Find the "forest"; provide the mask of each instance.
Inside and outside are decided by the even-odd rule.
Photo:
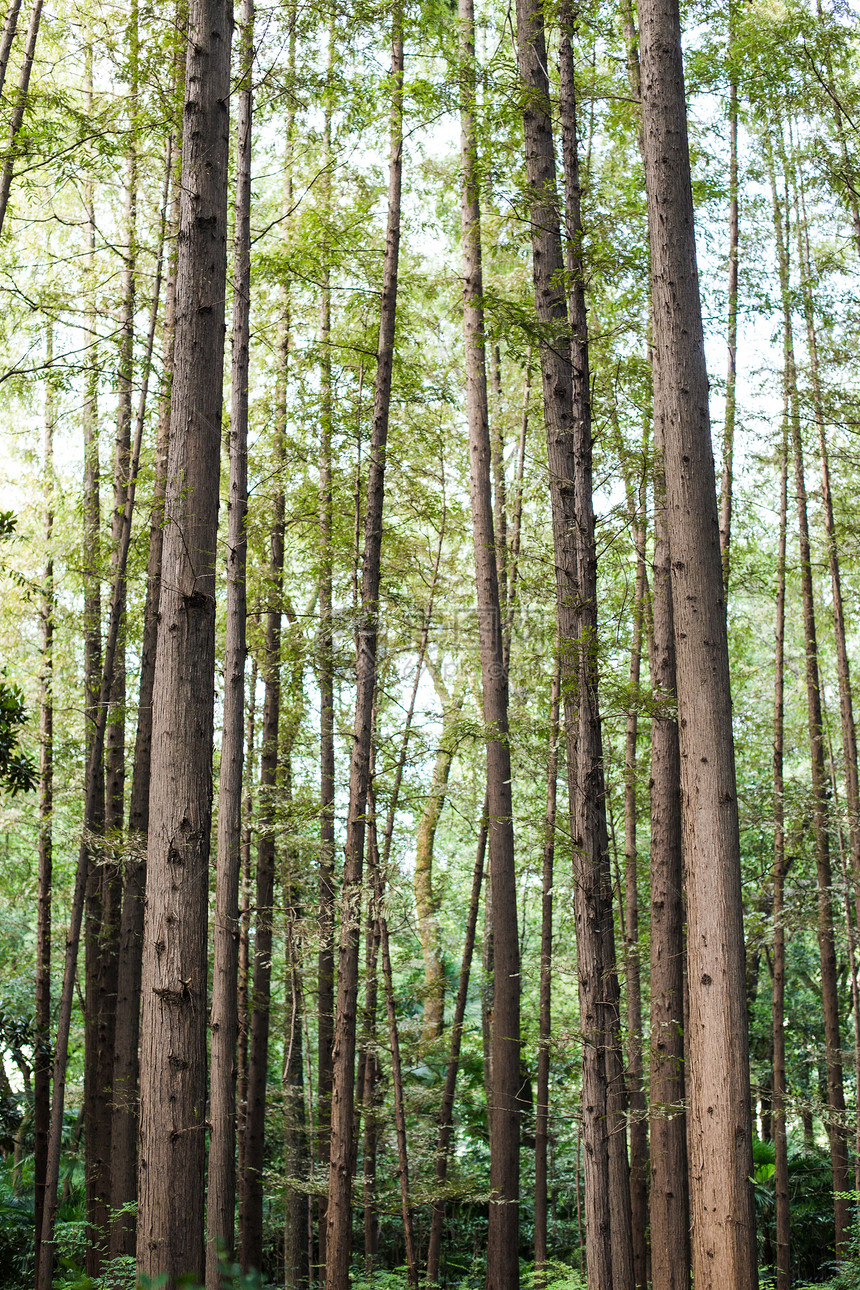
[[[860,1287],[860,779],[855,697],[860,631],[860,10],[840,0],[235,0],[7,0],[0,38],[0,1289],[16,1290],[738,1290]]]

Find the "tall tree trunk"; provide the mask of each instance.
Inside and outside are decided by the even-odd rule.
[[[651,838],[650,911],[650,1025],[651,1037],[649,1115],[651,1146],[651,1179],[649,1207],[653,1290],[686,1290],[690,1282],[689,1192],[685,1101],[684,982],[684,916],[679,734],[675,715],[676,675],[670,552],[668,543],[662,423],[655,420],[655,522],[650,669],[656,712],[651,726],[650,827]]]
[[[391,126],[387,232],[383,274],[373,418],[368,479],[356,679],[356,711],[350,769],[350,800],[345,852],[333,1052],[332,1123],[326,1237],[326,1290],[348,1290],[352,1209],[352,1181],[355,1165],[354,1119],[356,1022],[359,958],[360,915],[365,835],[365,823],[372,740],[372,712],[375,687],[385,462],[393,365],[399,255],[403,129],[403,20],[399,0],[392,13]]]
[[[53,855],[53,714],[54,571],[53,552],[54,493],[53,472],[53,448],[55,421],[55,402],[51,371],[53,360],[53,323],[49,321],[47,334],[44,445],[45,503],[44,522],[45,566],[40,612],[41,644],[40,697],[40,755],[37,936],[36,957],[36,999],[34,1065],[34,1116],[35,1263],[38,1267],[44,1205],[48,1139],[50,1123],[51,917]]]
[[[491,1035],[492,1080],[491,1084],[490,1193],[486,1290],[517,1290],[519,1275],[520,1018],[520,971],[512,810],[510,745],[508,739],[508,680],[504,660],[500,594],[491,487],[491,455],[486,374],[476,104],[475,26],[473,0],[459,0],[460,42],[461,211],[467,418],[469,430],[470,492],[479,628],[483,716],[487,731],[487,789],[493,937],[493,1011]]]
[[[85,197],[88,219],[88,256],[89,298],[87,307],[89,342],[93,349],[86,381],[84,409],[84,592],[85,678],[87,727],[86,743],[87,765],[92,758],[99,716],[97,707],[101,674],[102,645],[101,634],[101,504],[97,393],[98,385],[98,360],[95,350],[95,219],[93,186],[88,179]],[[85,970],[85,989],[89,997],[97,983],[99,908],[99,876],[97,867],[92,865],[88,874],[86,891]],[[95,1056],[97,1052],[96,1011],[95,1006],[85,1009],[85,1047],[84,1102],[85,1118],[96,1084]],[[104,766],[101,757],[94,772],[93,835],[103,833],[105,816]],[[92,1216],[92,1186],[91,1151],[85,1147],[85,1183],[88,1221]],[[87,100],[92,106],[92,46],[87,47]]]
[[[244,738],[245,676],[247,616],[248,402],[251,274],[250,245],[254,30],[254,0],[242,0],[239,19],[239,83],[236,121],[237,163],[234,236],[231,401],[229,440],[230,471],[228,501],[226,633],[224,667],[223,725],[218,800],[216,882],[211,1013],[208,1182],[206,1212],[206,1290],[220,1290],[222,1262],[232,1263],[234,1254],[236,1186],[236,1055],[238,1035],[238,952]]]
[[[86,1042],[85,1067],[85,1165],[88,1231],[86,1266],[88,1276],[98,1278],[109,1249],[112,1191],[111,1156],[121,911],[123,882],[119,856],[123,841],[126,772],[125,751],[126,666],[125,651],[127,590],[124,577],[119,582],[119,631],[107,721],[105,759],[105,850],[93,872],[93,899],[89,909]],[[113,479],[114,500],[111,529],[111,578],[116,584],[132,438],[132,386],[134,363],[134,323],[136,296],[137,116],[138,11],[132,0],[126,34],[129,87],[127,112],[129,132],[121,307],[117,377],[118,388]]]
[[[784,656],[785,636],[788,454],[787,445],[789,403],[788,372],[787,366],[784,378],[783,436],[781,452],[779,534],[777,574],[773,756],[774,788],[773,941],[773,1074],[772,1113],[775,1158],[776,1260],[777,1290],[789,1290],[791,1283],[790,1246],[790,1203],[787,1146],[786,1103],[785,993],[786,961],[784,914],[784,892],[787,867],[785,842],[784,767]]]
[[[587,316],[586,311],[575,86],[572,41],[575,20],[573,8],[566,2],[561,8],[560,95],[566,217],[566,261],[571,331],[574,495],[577,518],[574,534],[578,589],[576,654],[578,714],[576,753],[574,855],[579,851],[581,871],[587,872],[586,885],[594,883],[595,911],[603,943],[599,967],[601,1002],[595,1000],[597,1017],[602,1012],[602,1039],[607,1117],[612,1274],[614,1290],[633,1290],[634,1278],[630,1182],[627,1154],[626,1123],[627,1109],[620,1030],[620,1001],[615,954],[611,875],[609,865],[602,741],[598,695],[597,648],[597,562],[592,495],[592,438]]]
[[[245,761],[245,790],[241,858],[241,901],[239,921],[239,942],[237,996],[238,1029],[237,1058],[237,1172],[239,1178],[244,1177],[245,1129],[247,1110],[247,1082],[249,1011],[249,977],[252,861],[254,802],[256,698],[258,671],[257,660],[252,658],[247,721],[247,749]]]
[[[445,1185],[453,1127],[453,1110],[472,959],[474,950],[481,891],[484,872],[488,827],[486,812],[483,812],[480,824],[458,991],[451,1025],[449,1057],[438,1123],[434,1178],[437,1194],[432,1207],[431,1225],[428,1241],[426,1282],[428,1289],[438,1284],[445,1208],[444,1198],[440,1194]]]
[[[845,1106],[842,1065],[837,970],[831,897],[832,879],[829,833],[826,771],[811,556],[801,426],[793,336],[789,249],[790,243],[788,205],[783,213],[777,189],[772,146],[769,135],[765,144],[770,181],[782,300],[785,368],[789,395],[789,424],[794,470],[799,539],[799,556],[803,613],[806,683],[818,897],[818,937],[821,967],[821,989],[826,1051],[828,1118],[827,1129],[830,1147],[837,1257],[843,1254],[849,1226],[848,1191],[849,1181],[847,1132],[844,1123]]]
[[[721,482],[719,532],[724,585],[728,595],[730,568],[730,552],[734,473],[734,442],[736,411],[736,366],[738,299],[739,193],[738,166],[738,92],[737,73],[732,63],[735,53],[735,11],[737,0],[729,0],[728,16],[729,102],[729,232],[727,362],[722,478]]]
[[[654,481],[655,517],[652,608],[649,659],[653,695],[663,710],[652,720],[650,795],[650,997],[651,1044],[648,1112],[651,1141],[649,1205],[650,1237],[650,1272],[654,1290],[686,1290],[690,1281],[690,1237],[686,1113],[684,1107],[685,1016],[683,870],[680,789],[680,758],[677,720],[671,711],[677,700],[670,555],[667,532],[664,459],[661,428],[655,419]],[[641,80],[637,33],[631,4],[626,6],[624,19],[629,83],[634,100],[641,105]],[[639,144],[644,166],[644,132],[640,129]],[[628,501],[632,519],[636,508],[631,492]],[[644,532],[639,535],[644,550]]]
[[[840,704],[842,745],[850,850],[856,914],[860,921],[860,776],[858,772],[858,752],[838,545],[830,477],[829,457],[819,363],[808,224],[802,181],[798,172],[797,183],[799,205],[797,231],[802,294],[806,327],[814,414],[817,428],[821,477],[821,499],[831,585],[832,607]]]
[[[175,291],[175,259],[168,277],[163,328],[163,380],[157,436],[140,670],[138,716],[128,822],[129,843],[126,856],[120,919],[111,1134],[111,1163],[110,1167],[112,1220],[110,1250],[112,1255],[133,1255],[136,1243],[135,1218],[127,1209],[137,1198],[138,1083],[142,946],[145,884],[145,850],[148,827],[153,695],[163,533],[163,516],[169,432],[170,382],[172,370]],[[160,240],[147,343],[146,361],[137,414],[138,428],[143,425],[159,304],[174,149],[171,137],[167,145]],[[178,229],[178,184],[174,182],[172,227]]]
[[[655,425],[661,434],[666,480],[666,524],[671,561],[681,763],[682,821],[688,917],[689,1067],[689,1154],[691,1170],[693,1277],[698,1290],[729,1284],[736,1290],[750,1290],[757,1284],[756,1237],[752,1190],[751,1122],[739,836],[724,595],[695,242],[679,11],[675,0],[639,0],[644,155],[651,261]]]
[[[580,631],[577,532],[580,494],[576,489],[574,383],[567,302],[564,296],[565,271],[560,231],[543,12],[535,0],[517,0],[517,36],[520,73],[528,95],[523,114],[532,239],[534,290],[537,316],[542,326],[540,353],[552,506],[559,638],[570,816],[576,854],[575,912],[581,1024],[584,1036],[582,1097],[585,1168],[585,1224],[589,1290],[611,1290],[613,1276],[611,1227],[607,1087],[605,1053],[604,960],[605,952],[603,894],[598,857],[585,851],[578,784],[582,769],[578,756]],[[589,389],[578,372],[578,413]]]
[[[308,1284],[308,1241],[310,1232],[308,1198],[305,1186],[309,1167],[308,1128],[305,1105],[302,1040],[303,992],[296,927],[301,917],[299,878],[293,871],[291,860],[286,858],[282,883],[286,907],[286,955],[287,1017],[283,1066],[284,1158],[286,1177],[286,1193],[284,1219],[284,1290],[298,1290]]]
[[[644,513],[639,513],[634,536],[637,562],[629,672],[630,704],[626,721],[624,777],[625,885],[625,908],[624,929],[627,1007],[627,1055],[630,1107],[630,1192],[634,1279],[637,1290],[646,1290],[648,1278],[648,1140],[642,1052],[643,1039],[639,929],[637,832],[637,768],[638,710],[646,587]]]
[[[365,999],[363,1021],[362,1051],[360,1061],[360,1096],[364,1122],[362,1150],[364,1255],[365,1276],[369,1279],[372,1275],[378,1248],[379,1223],[376,1202],[376,1173],[378,1138],[379,1090],[380,1071],[377,1047],[378,962],[380,933],[375,894],[372,888],[368,895],[368,908],[365,941]]]
[[[204,1266],[204,1207],[208,881],[214,693],[215,573],[222,394],[223,328],[220,322],[225,292],[231,22],[224,0],[191,0],[189,11],[176,304],[176,332],[160,610],[161,626],[154,687],[152,760],[142,984],[141,1093],[137,1259],[139,1275],[165,1275],[167,1290],[174,1290],[177,1276],[202,1277]]]
[[[335,845],[334,641],[332,616],[333,576],[332,420],[333,416],[331,333],[330,249],[326,241],[323,248],[323,284],[320,318],[320,469],[319,492],[319,572],[320,627],[318,668],[320,696],[320,818],[318,990],[317,1005],[317,1119],[316,1158],[323,1169],[329,1156],[331,1125],[332,1056],[334,1028]],[[331,149],[334,47],[334,4],[329,13],[328,56],[323,128],[323,218],[326,223],[331,219]],[[325,1268],[327,1196],[320,1195],[318,1202],[319,1264]]]
[[[560,691],[559,664],[557,659],[553,680],[550,704],[550,739],[547,766],[547,801],[542,866],[541,949],[539,999],[539,1043],[535,1119],[534,1257],[537,1288],[546,1286],[548,1273],[548,1180],[549,1094],[551,1026],[553,917],[553,876],[556,822]]]
[[[276,849],[275,844],[275,792],[278,781],[279,729],[281,705],[281,632],[283,597],[285,509],[286,431],[285,419],[280,419],[276,429],[275,457],[277,480],[271,523],[265,650],[265,690],[261,739],[261,767],[258,815],[258,838],[255,905],[256,913],[251,1000],[243,1172],[240,1182],[240,1258],[243,1271],[262,1270],[263,1225],[263,1175],[265,1144],[266,1095],[271,1001],[272,935]],[[286,343],[281,356],[286,361]]]
[[[7,147],[7,157],[0,178],[0,234],[2,234],[10,194],[16,156],[16,147],[28,102],[28,92],[43,7],[43,0],[35,0],[31,14],[25,41],[25,48],[19,78],[19,83],[10,123]],[[5,66],[2,72],[5,80]],[[14,36],[14,29],[10,35]]]

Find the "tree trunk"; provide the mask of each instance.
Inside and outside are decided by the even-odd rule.
[[[651,1043],[649,1120],[651,1143],[650,1229],[653,1290],[686,1290],[690,1282],[689,1194],[685,1100],[684,985],[684,919],[679,734],[674,709],[676,701],[676,677],[671,566],[668,540],[662,425],[655,420],[655,523],[650,670],[656,713],[652,721],[650,807],[651,837],[650,916],[650,1019]]]
[[[355,1165],[354,1112],[354,1073],[359,956],[359,933],[367,800],[372,739],[372,713],[375,688],[385,463],[393,363],[399,254],[403,128],[403,47],[402,14],[398,1],[392,15],[392,102],[387,235],[384,262],[373,420],[368,481],[356,679],[356,711],[350,769],[350,801],[345,852],[333,1056],[332,1123],[326,1239],[326,1290],[348,1290],[351,1242],[352,1182]]]
[[[222,393],[223,329],[220,321],[225,291],[231,23],[224,0],[192,0],[189,11],[176,304],[176,333],[160,611],[161,626],[154,687],[153,741],[142,984],[141,1093],[137,1275],[166,1276],[166,1290],[174,1290],[178,1275],[202,1278],[204,1264],[203,1195],[205,1148],[208,863],[211,816],[215,624],[215,572]]]
[[[231,401],[229,440],[230,469],[228,502],[226,631],[224,666],[223,724],[218,801],[216,880],[211,1013],[208,1182],[206,1212],[206,1290],[220,1290],[222,1262],[232,1263],[234,1255],[236,1186],[236,1054],[238,1035],[238,951],[243,772],[247,602],[248,406],[251,268],[250,253],[252,110],[252,73],[254,61],[254,0],[242,0],[239,19],[239,87],[237,97],[237,170],[234,237]]]
[[[634,1280],[637,1290],[646,1290],[648,1279],[648,1141],[645,1094],[643,1084],[641,975],[639,933],[637,832],[637,767],[638,711],[646,585],[644,514],[639,514],[635,534],[637,563],[629,673],[630,701],[626,723],[624,781],[625,868],[625,908],[624,929],[627,1006],[627,1054],[630,1106],[630,1190]]]
[[[256,926],[253,961],[243,1173],[240,1182],[240,1259],[243,1271],[262,1269],[263,1215],[263,1174],[265,1147],[265,1123],[271,995],[272,928],[276,850],[275,843],[275,792],[278,780],[279,729],[281,701],[281,631],[284,565],[286,438],[286,425],[282,419],[277,427],[275,451],[277,481],[271,525],[268,600],[265,647],[265,691],[261,740],[261,764],[256,885]]]
[[[639,0],[643,130],[651,267],[655,425],[662,437],[666,482],[666,525],[671,555],[681,766],[683,848],[685,857],[688,925],[689,1053],[689,1154],[691,1169],[693,1275],[697,1290],[728,1284],[736,1290],[751,1290],[757,1284],[756,1237],[752,1190],[751,1123],[739,837],[725,610],[695,243],[679,13],[676,1]]]
[[[476,578],[484,723],[487,728],[487,788],[493,936],[493,1006],[491,1040],[492,1078],[491,1087],[490,1192],[486,1290],[517,1290],[519,1283],[520,1010],[520,972],[512,809],[510,745],[508,739],[508,681],[504,658],[500,596],[491,486],[491,450],[488,417],[477,138],[473,0],[459,0],[460,42],[461,205],[467,417],[469,430],[470,493]]]
[[[723,445],[723,461],[720,497],[720,545],[724,584],[727,596],[729,585],[731,528],[733,497],[733,478],[734,440],[736,413],[736,359],[738,303],[739,186],[738,177],[738,93],[737,74],[731,63],[734,53],[735,0],[729,0],[728,17],[729,101],[729,230],[727,367]]]
[[[319,581],[320,625],[318,666],[320,697],[320,825],[318,993],[317,1004],[317,1160],[323,1169],[329,1156],[331,1124],[332,1058],[334,1023],[335,846],[334,642],[332,617],[333,579],[332,415],[333,411],[331,333],[330,247],[325,244],[320,321],[320,468],[319,491]],[[323,131],[323,219],[331,219],[331,141],[334,52],[334,6],[329,13],[328,56]],[[319,1263],[325,1268],[327,1196],[321,1195],[318,1201]]]
[[[244,1176],[245,1129],[247,1110],[248,1019],[252,854],[254,802],[253,791],[255,768],[255,724],[258,669],[256,659],[252,658],[247,723],[247,752],[245,760],[245,788],[243,828],[241,850],[241,904],[239,922],[239,941],[237,999],[238,1029],[237,1061],[237,1174],[239,1178]]]
[[[86,1128],[85,1145],[88,1232],[86,1274],[97,1279],[109,1250],[112,1193],[111,1156],[122,889],[122,875],[119,856],[123,840],[126,770],[125,757],[126,662],[125,653],[127,590],[124,577],[119,583],[119,632],[107,720],[105,758],[105,850],[93,872],[93,899],[90,906],[86,946],[91,963],[87,973],[85,1083]],[[136,297],[137,121],[137,3],[132,1],[125,35],[129,70],[129,143],[123,257],[123,282],[117,375],[118,390],[113,485],[114,500],[111,529],[111,580],[116,582],[132,438],[132,386],[134,362],[134,321]]]
[[[535,1120],[535,1153],[534,1246],[535,1280],[538,1290],[546,1285],[548,1272],[548,1164],[550,1047],[552,1036],[551,1022],[553,915],[553,875],[556,823],[560,690],[559,665],[556,660],[550,703],[550,740],[547,767],[547,801],[542,872],[542,906],[539,1008],[539,1044]]]
[[[0,178],[0,234],[2,234],[10,194],[16,156],[16,147],[28,102],[28,92],[43,7],[43,0],[35,0],[26,36],[24,53],[19,78],[19,84],[11,119],[7,147],[7,156]],[[11,48],[11,39],[14,35],[14,28],[8,41]],[[2,73],[5,80],[5,65]]]
[[[774,729],[773,738],[774,806],[773,920],[773,1076],[772,1109],[775,1161],[776,1253],[777,1290],[790,1290],[791,1280],[790,1249],[790,1206],[787,1143],[786,1108],[785,988],[786,964],[784,915],[784,892],[786,872],[784,784],[784,653],[785,635],[787,516],[787,442],[789,403],[788,371],[786,367],[784,384],[783,439],[781,454],[779,534],[775,639]]]
[[[0,41],[0,96],[3,91],[9,58],[17,29],[17,24],[20,10],[21,0],[12,0],[6,16],[2,37]]]
[[[138,1084],[142,946],[144,914],[146,836],[148,829],[153,692],[156,649],[169,424],[170,376],[172,372],[175,268],[172,264],[167,284],[164,323],[164,379],[157,436],[140,670],[138,716],[128,824],[129,839],[126,856],[120,919],[111,1134],[111,1255],[133,1255],[136,1241],[135,1216],[126,1209],[137,1197]],[[171,137],[167,144],[160,241],[149,327],[144,375],[137,415],[138,431],[143,427],[163,268],[169,193],[174,151]],[[174,184],[172,225],[178,229],[178,184]]]
[[[831,585],[832,606],[840,705],[842,744],[852,874],[854,879],[855,912],[860,921],[860,777],[858,773],[858,753],[838,546],[830,477],[829,459],[819,364],[808,228],[802,183],[798,174],[798,193],[800,208],[797,229],[802,291],[807,338],[814,412],[817,427],[821,476],[821,499]]]
[[[305,1111],[302,1038],[303,990],[295,928],[301,917],[299,883],[288,860],[285,864],[282,885],[285,896],[287,933],[286,944],[287,1018],[283,1067],[283,1101],[284,1115],[286,1192],[284,1222],[284,1290],[299,1290],[308,1284],[308,1267],[307,1253],[310,1228],[306,1182],[309,1162],[307,1122]]]
[[[613,1276],[610,1219],[610,1184],[605,1046],[603,893],[597,856],[585,851],[578,784],[582,769],[578,756],[580,624],[577,539],[579,495],[576,490],[575,425],[570,327],[564,294],[565,272],[560,234],[543,15],[535,0],[517,0],[517,38],[520,71],[528,96],[523,115],[532,236],[534,289],[537,315],[542,327],[540,351],[552,507],[557,596],[557,611],[566,747],[570,817],[576,856],[575,912],[581,1024],[584,1038],[582,1095],[585,1168],[585,1207],[586,1255],[590,1290],[610,1290]],[[589,393],[580,371],[578,393],[580,400]],[[580,449],[584,446],[581,433],[576,440]]]
[[[426,1283],[428,1290],[438,1284],[441,1248],[446,1201],[438,1194],[445,1185],[453,1124],[453,1110],[471,966],[475,942],[481,890],[484,872],[488,828],[486,812],[483,813],[480,824],[460,976],[450,1035],[450,1051],[438,1123],[434,1178],[437,1194],[432,1207],[431,1225],[428,1242]]]
[[[51,1011],[51,917],[53,850],[53,675],[54,597],[53,528],[54,515],[53,446],[55,422],[55,404],[51,370],[53,359],[53,323],[49,321],[47,334],[44,445],[45,503],[44,522],[45,564],[40,613],[41,641],[40,704],[40,745],[37,932],[36,959],[36,994],[34,1064],[34,1115],[35,1263],[38,1267],[44,1203],[48,1140],[50,1121]]]
[[[379,1067],[377,1044],[378,959],[380,934],[375,895],[372,889],[368,895],[368,909],[365,942],[365,1000],[363,1026],[362,1052],[360,1062],[360,1095],[364,1121],[362,1152],[363,1176],[364,1256],[365,1275],[368,1279],[372,1276],[378,1245],[379,1224],[376,1203],[376,1172],[378,1137]]]
[[[626,1099],[620,1029],[620,1003],[615,954],[611,875],[609,866],[602,742],[598,696],[597,647],[597,563],[592,496],[592,439],[587,315],[586,311],[574,70],[571,40],[574,28],[574,10],[566,3],[561,10],[560,72],[561,76],[560,106],[563,146],[566,221],[566,261],[571,331],[573,438],[572,474],[577,518],[574,534],[578,589],[576,642],[573,646],[577,671],[578,722],[576,749],[574,856],[579,852],[586,887],[594,883],[594,909],[603,944],[596,961],[600,993],[593,1001],[597,1018],[602,1014],[602,1039],[607,1117],[612,1274],[614,1290],[633,1290],[634,1278],[630,1187],[626,1134]]]
[[[828,823],[828,802],[814,598],[800,414],[794,350],[790,280],[788,209],[783,214],[777,191],[770,137],[765,140],[771,191],[782,300],[786,381],[789,394],[789,425],[793,457],[799,537],[799,555],[804,631],[805,665],[818,897],[818,937],[821,967],[821,986],[827,1069],[828,1132],[833,1180],[837,1258],[844,1252],[849,1226],[848,1190],[849,1182],[847,1133],[844,1122],[845,1108],[839,1014],[838,982],[831,897],[832,877]]]

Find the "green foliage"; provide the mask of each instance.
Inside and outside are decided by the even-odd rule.
[[[32,756],[26,753],[20,742],[20,729],[27,721],[27,712],[21,687],[8,682],[0,673],[0,786],[5,787],[12,796],[22,791],[27,792],[35,788],[37,781],[37,769]]]

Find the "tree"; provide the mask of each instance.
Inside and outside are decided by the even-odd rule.
[[[666,480],[666,520],[671,562],[682,790],[682,829],[687,897],[687,952],[690,1020],[688,1084],[693,1280],[701,1290],[727,1279],[741,1290],[757,1285],[755,1229],[751,1187],[752,1157],[739,836],[726,625],[694,230],[679,12],[677,7],[639,0],[644,155],[650,243],[655,423],[662,438]]]
[[[189,6],[173,380],[160,605],[161,629],[154,684],[152,780],[147,861],[147,903],[143,950],[138,1269],[149,1277],[166,1273],[170,1288],[178,1275],[203,1273],[203,1180],[204,1164],[207,881],[211,806],[211,759],[214,692],[214,568],[218,503],[223,331],[210,320],[223,305],[226,270],[226,235],[230,22],[223,0],[196,0]]]

